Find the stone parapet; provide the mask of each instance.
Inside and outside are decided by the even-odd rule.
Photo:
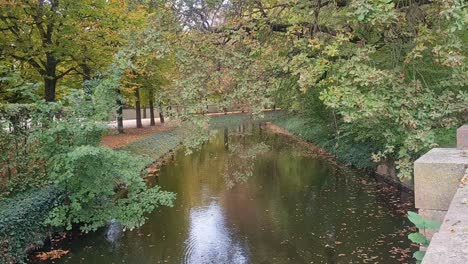
[[[464,125],[457,130],[457,148],[462,149],[468,149],[468,125]]]
[[[433,149],[424,155],[414,163],[415,205],[419,212],[424,218],[442,223],[440,230],[435,233],[427,230],[426,236],[431,240],[422,264],[463,264],[468,263],[468,185],[468,141],[468,124],[457,130],[457,148],[437,148]]]
[[[460,181],[463,176],[468,165],[468,150],[445,148],[436,148],[431,150],[420,158],[414,164],[415,203],[416,208],[420,209],[429,210],[447,211],[451,201],[455,193]]]
[[[466,185],[465,187],[458,189],[451,203],[441,227],[439,231],[434,235],[427,250],[424,258],[422,264],[463,264],[468,263],[468,200],[468,188]]]

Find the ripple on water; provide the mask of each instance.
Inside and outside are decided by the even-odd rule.
[[[207,207],[193,208],[190,212],[190,227],[189,236],[185,243],[183,262],[187,264],[202,263],[224,263],[241,264],[248,263],[248,251],[246,247],[233,238],[232,232],[227,225],[222,208],[217,201],[213,201]]]

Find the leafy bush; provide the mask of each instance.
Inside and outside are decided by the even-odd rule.
[[[142,225],[146,219],[144,215],[158,206],[171,206],[176,194],[161,191],[159,187],[148,188],[142,177],[143,168],[151,161],[144,158],[121,151],[115,151],[100,146],[101,138],[107,127],[100,121],[108,117],[112,106],[108,101],[116,101],[107,93],[100,93],[108,87],[112,87],[112,82],[96,81],[93,94],[86,94],[82,91],[72,91],[60,102],[53,103],[37,100],[32,109],[10,104],[2,108],[0,140],[2,144],[0,151],[0,186],[0,196],[14,198],[6,199],[2,204],[1,223],[1,253],[6,263],[20,261],[31,246],[41,245],[40,241],[47,237],[47,225],[70,229],[75,224],[80,225],[83,231],[95,230],[113,219],[120,221],[124,228],[133,228]],[[58,189],[64,191],[44,194],[29,194],[30,190],[39,188]],[[102,101],[98,95],[106,97]]]
[[[62,198],[60,188],[52,188],[38,189],[30,191],[9,199],[4,200],[0,204],[0,263],[23,263],[27,255],[28,250],[33,248],[42,246],[44,240],[47,236],[49,229],[43,223],[47,217],[52,208],[61,202]]]
[[[104,225],[111,219],[117,220],[125,227],[130,229],[143,225],[145,218],[144,214],[150,212],[160,205],[171,206],[176,194],[161,191],[159,187],[147,188],[146,184],[141,176],[141,172],[151,160],[120,151],[114,151],[108,148],[89,146],[80,146],[72,151],[58,157],[56,165],[49,178],[64,190],[66,199],[62,204],[54,208],[46,223],[56,226],[65,226],[69,231],[73,224],[80,224],[83,231],[93,231]]]

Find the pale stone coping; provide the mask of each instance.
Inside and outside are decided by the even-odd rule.
[[[451,163],[449,164],[457,163],[468,164],[468,150],[452,148],[433,148],[428,152],[417,160],[416,159],[415,164],[420,163]]]
[[[422,264],[449,264],[468,263],[468,186],[466,186],[457,190],[451,203],[441,227],[439,231],[434,235],[426,252],[426,255],[423,260]]]
[[[449,207],[458,185],[463,176],[468,165],[468,150],[457,149],[453,148],[434,148],[414,162],[414,177],[415,205],[417,209],[446,211]],[[428,218],[432,220],[437,220],[430,217]]]
[[[468,125],[465,125],[457,129],[457,148],[464,148],[468,149]]]

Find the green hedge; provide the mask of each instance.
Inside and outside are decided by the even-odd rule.
[[[49,187],[44,189],[38,189],[26,192],[9,199],[4,200],[0,202],[0,263],[25,263],[28,251],[41,246],[48,235],[50,230],[47,229],[43,223],[54,205],[56,205],[61,199],[61,192],[56,188]]]

